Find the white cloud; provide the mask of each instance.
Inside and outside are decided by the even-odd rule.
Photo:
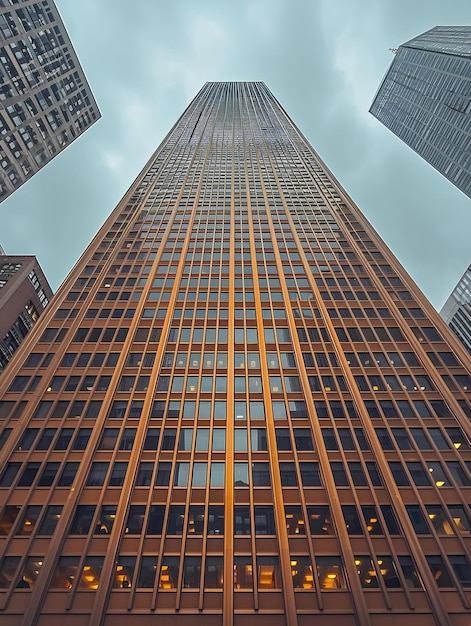
[[[119,154],[110,152],[105,152],[103,156],[104,161],[107,168],[114,173],[119,173],[123,171],[125,164],[123,157]]]

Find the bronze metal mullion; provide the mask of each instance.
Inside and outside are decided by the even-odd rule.
[[[261,313],[261,303],[259,300],[256,304],[259,336],[262,378],[262,384],[264,390],[268,446],[270,455],[270,466],[275,517],[279,544],[281,572],[283,584],[283,596],[287,626],[297,626],[297,616],[290,561],[290,550],[285,518],[283,494],[279,464],[275,462],[278,457],[277,452],[275,426],[271,404],[271,400],[265,344],[263,330],[263,319]],[[265,183],[260,165],[264,160],[254,141],[254,150],[256,154],[258,174],[260,179],[272,242],[276,243],[276,237],[270,212],[270,208]],[[247,106],[247,112],[259,125],[255,107],[252,102],[253,110],[249,112],[249,106]],[[274,249],[277,260],[278,269],[281,270],[279,254],[274,244]],[[287,295],[285,290],[284,295],[285,300]],[[252,234],[252,246],[253,242],[253,232]]]
[[[356,609],[356,618],[361,626],[369,626],[371,622],[367,606],[354,563],[353,555],[339,500],[332,496],[337,492],[330,466],[329,460],[318,421],[312,418],[316,413],[305,370],[302,368],[300,373],[305,399],[308,406],[314,438],[319,455],[319,460],[325,482],[327,495],[331,494],[330,499],[331,508],[339,534],[340,546],[345,555],[345,566],[350,582],[352,595]],[[275,178],[286,215],[295,239],[298,245],[298,250],[311,286],[314,282],[308,271],[309,267],[293,225],[276,172],[272,158],[268,155],[268,160]],[[298,337],[293,333],[292,342],[298,362],[302,361],[302,352]],[[287,307],[288,324],[293,329],[297,328],[291,308]],[[282,289],[285,301],[289,303],[289,296],[286,282],[282,280]],[[277,250],[276,257],[280,276],[282,276],[282,263]],[[315,294],[319,290],[312,288]],[[271,225],[273,235],[273,224]]]
[[[421,549],[419,541],[416,536],[404,507],[398,488],[390,472],[386,458],[378,441],[373,427],[364,409],[361,395],[357,390],[353,377],[347,363],[340,343],[335,332],[335,328],[318,293],[318,288],[309,271],[309,265],[301,246],[289,212],[287,211],[288,217],[294,237],[298,244],[301,259],[313,292],[317,297],[318,305],[329,333],[347,382],[358,409],[365,429],[367,433],[382,474],[405,532],[405,536],[418,563],[422,575],[426,584],[427,593],[432,605],[434,614],[437,620],[437,625],[444,626],[450,626],[448,613],[442,603],[432,575]],[[359,618],[363,626],[369,623],[369,615],[355,569],[348,564],[352,587],[355,587],[354,598],[362,603],[357,608]],[[353,556],[351,549],[347,549],[349,542],[345,527],[345,537],[341,539],[341,545]],[[335,486],[328,486],[328,492],[334,494]],[[337,516],[340,521],[341,510],[337,510]],[[344,525],[338,528],[344,530]]]
[[[127,497],[133,487],[140,457],[140,453],[134,459],[131,455],[131,466],[128,470],[119,501],[123,504],[118,505],[118,511],[122,511],[121,516],[117,516],[110,539],[110,544],[116,543],[114,552],[109,551],[102,570],[102,578],[111,581],[111,570],[115,563],[111,561],[111,556],[116,555],[119,548],[119,537],[124,518],[129,505]],[[148,415],[153,401],[154,391],[160,370],[160,366],[165,348],[165,341],[160,341],[157,350],[156,359],[143,408],[143,413]],[[104,612],[107,596],[109,582],[100,594],[100,587],[92,610],[91,620],[101,625],[104,618]],[[162,337],[166,337],[170,327],[176,300],[177,290],[174,290],[168,304],[167,313],[162,330]],[[139,308],[133,320],[136,329],[137,329],[152,282],[148,280],[139,302]],[[145,435],[147,431],[147,420],[141,420],[136,436],[133,449],[142,450]],[[179,281],[181,277],[185,260],[183,252],[187,250],[191,232],[190,227],[186,234],[176,274],[175,281]],[[153,276],[160,262],[161,255],[166,243],[162,240],[162,245],[153,264]],[[171,225],[176,214],[178,202],[176,202],[172,213],[172,217],[167,227],[165,240],[168,238]],[[193,209],[193,220],[198,199],[196,197]],[[127,350],[123,350],[120,360],[127,354]],[[180,189],[179,197],[183,193],[184,183]],[[191,160],[192,165],[196,159],[196,153]],[[129,339],[133,333],[129,333]],[[185,180],[187,183],[188,173]]]
[[[231,176],[230,229],[228,321],[227,381],[226,448],[225,491],[224,538],[224,567],[223,612],[222,622],[224,626],[233,626],[234,602],[233,577],[234,542],[234,503],[235,499],[234,488],[234,358],[234,349],[235,323],[234,316],[235,300],[234,296],[235,284],[235,196],[234,137],[234,126],[232,126],[232,140],[231,144],[232,160]],[[224,235],[221,242],[224,243]]]

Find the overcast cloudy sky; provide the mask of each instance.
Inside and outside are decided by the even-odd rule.
[[[368,113],[373,96],[393,57],[389,50],[438,24],[471,24],[471,0],[248,0],[55,0],[104,117],[18,191],[0,206],[0,241],[9,253],[36,254],[53,288],[56,289],[188,103],[207,80],[263,80],[434,305],[439,309],[471,260],[471,201],[414,153]]]

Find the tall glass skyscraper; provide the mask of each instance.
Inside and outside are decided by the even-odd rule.
[[[471,601],[471,537],[470,360],[464,350],[263,83],[207,83],[184,112],[83,255],[0,378],[1,451],[0,456],[0,620],[7,626],[103,625],[308,626],[386,626],[399,619],[405,624],[462,626],[469,621]]]
[[[0,203],[43,167],[101,117],[89,85],[60,16],[53,0],[0,0]]]
[[[437,26],[400,46],[388,71],[379,88],[370,110],[373,115],[463,192],[471,198],[471,156],[470,152],[471,134],[471,26]]]
[[[465,272],[457,285],[441,309],[440,314],[471,355],[471,264]]]

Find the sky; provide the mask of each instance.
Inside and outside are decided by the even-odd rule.
[[[55,291],[179,116],[206,81],[264,81],[348,193],[435,307],[439,310],[471,260],[471,201],[383,126],[368,111],[376,91],[393,58],[391,49],[436,25],[471,24],[471,3],[465,0],[242,0],[55,0],[102,113],[103,118],[0,205],[0,242],[9,254],[35,254]]]

